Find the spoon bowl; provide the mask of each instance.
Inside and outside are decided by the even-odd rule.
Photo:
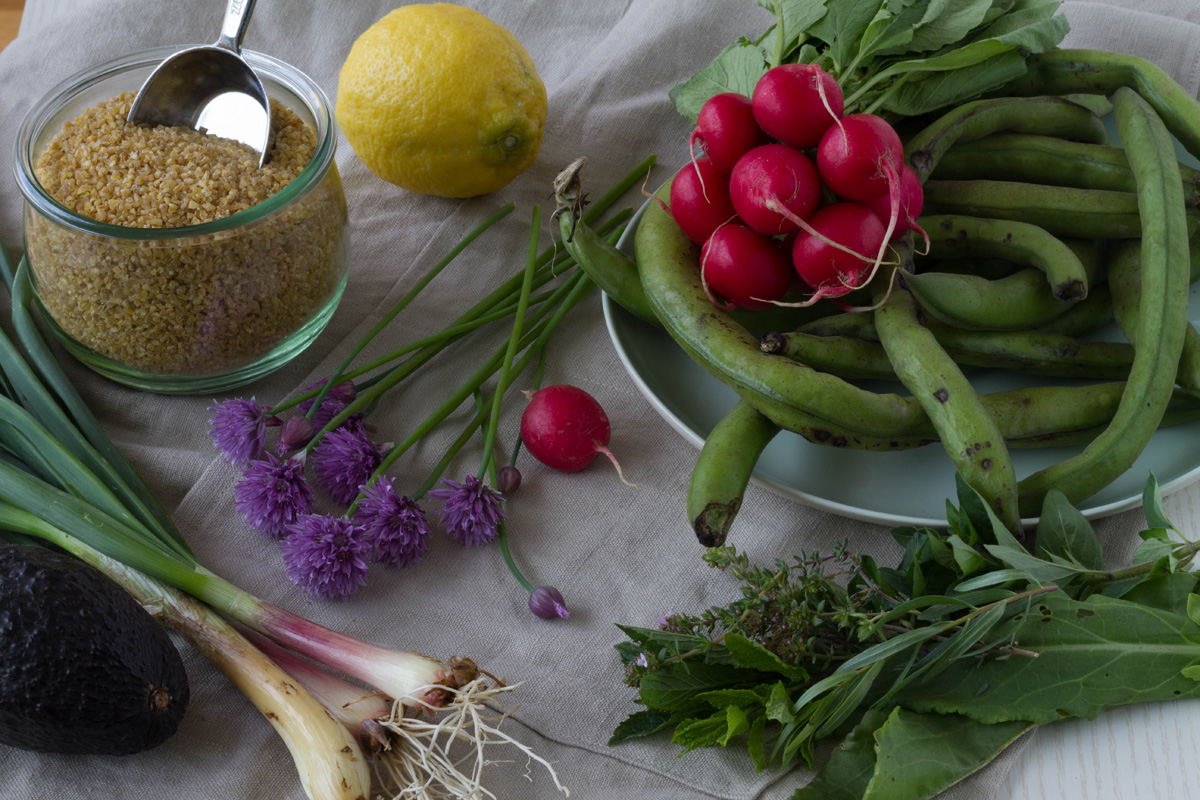
[[[214,44],[188,48],[166,58],[148,77],[137,94],[127,118],[128,124],[179,126],[187,127],[244,143],[259,153],[259,166],[266,162],[272,141],[270,106],[266,91],[258,75],[241,56],[241,44],[248,26],[255,0],[229,0],[220,39]]]

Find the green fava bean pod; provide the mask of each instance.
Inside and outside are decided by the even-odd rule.
[[[1141,248],[1139,242],[1127,242],[1117,247],[1109,258],[1108,267],[1109,284],[1112,288],[1112,305],[1115,318],[1127,338],[1136,345],[1141,289]],[[1186,389],[1200,391],[1200,333],[1189,321],[1184,332],[1184,341],[1176,378],[1177,385]],[[1200,275],[1200,237],[1193,237],[1189,247],[1190,281],[1195,281]]]
[[[744,401],[739,401],[708,435],[693,468],[687,496],[687,514],[699,542],[706,547],[722,546],[742,503],[744,494],[756,465],[764,450],[780,431],[780,427]]]
[[[1200,103],[1163,70],[1152,62],[1136,56],[1096,50],[1074,49],[1054,49],[1029,56],[1026,74],[1007,85],[1006,89],[1016,94],[1069,93],[1094,93],[1110,95],[1122,87],[1134,89],[1155,111],[1170,134],[1174,135],[1192,156],[1200,159]]]
[[[1035,133],[1093,143],[1104,143],[1107,139],[1107,134],[1100,119],[1091,109],[1063,98],[1047,97],[1004,97],[980,100],[963,104],[948,112],[909,139],[905,146],[905,160],[923,183],[935,169],[940,159],[955,143],[972,141],[1000,131]]]
[[[1048,490],[1059,489],[1071,503],[1079,503],[1110,483],[1133,464],[1158,426],[1171,398],[1187,323],[1187,297],[1189,277],[1188,227],[1183,205],[1181,180],[1169,132],[1152,108],[1131,89],[1119,88],[1113,95],[1117,126],[1138,183],[1138,199],[1143,221],[1141,249],[1141,286],[1134,361],[1119,405],[1110,424],[1082,453],[1024,478],[1019,485],[1022,515],[1036,515]]]
[[[943,155],[931,176],[934,180],[996,180],[1125,192],[1136,192],[1136,182],[1123,149],[1117,146],[1076,142],[1044,135],[1001,133],[967,143],[957,144]],[[1185,191],[1185,201],[1191,208],[1200,205],[1200,171],[1181,165],[1180,169]]]
[[[1038,225],[1056,236],[1081,239],[1127,239],[1142,236],[1142,222],[1138,212],[1137,196],[1132,192],[1053,186],[1016,181],[972,180],[955,181],[929,180],[924,185],[924,213],[929,214],[954,214],[1020,221]]]
[[[646,299],[634,260],[598,235],[586,222],[581,219],[584,201],[580,172],[587,159],[581,158],[573,162],[557,176],[554,182],[554,194],[557,207],[554,214],[558,221],[562,245],[591,279],[613,300],[639,318],[653,325],[659,325]]]
[[[897,286],[874,312],[876,330],[899,378],[924,409],[937,431],[947,453],[961,476],[989,505],[1000,520],[1014,533],[1021,532],[1015,471],[1001,430],[962,371],[938,343],[932,332],[919,322],[917,304],[912,295],[902,286]],[[911,263],[911,239],[899,249],[908,250],[905,260]]]
[[[1000,258],[1016,264],[1035,267],[1045,274],[1053,296],[1060,301],[1076,302],[1086,297],[1091,279],[1080,258],[1071,247],[1039,226],[1023,222],[956,215],[925,215],[919,222],[930,238],[930,250],[945,258],[954,258],[963,256]]]

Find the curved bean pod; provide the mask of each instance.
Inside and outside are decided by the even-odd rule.
[[[948,112],[914,135],[905,145],[905,160],[923,183],[934,170],[943,154],[957,142],[967,142],[1001,131],[1038,133],[1100,144],[1107,140],[1107,133],[1099,117],[1090,109],[1060,97],[1006,97],[987,99],[966,103]]]
[[[1138,242],[1126,242],[1115,248],[1108,263],[1109,281],[1112,288],[1112,308],[1117,322],[1128,339],[1136,346],[1140,308],[1141,284],[1141,248]],[[1187,389],[1200,390],[1200,332],[1189,322],[1185,328],[1183,345],[1176,376],[1176,384]],[[1194,281],[1200,272],[1200,238],[1193,237],[1189,249],[1190,279]]]
[[[958,473],[984,500],[1011,531],[1019,534],[1021,527],[1017,504],[1017,485],[1014,467],[1000,428],[960,369],[938,343],[930,330],[919,322],[916,300],[902,287],[897,287],[874,312],[876,329],[886,353],[902,383],[916,398],[929,417]],[[902,246],[911,264],[911,240]]]
[[[1123,380],[1127,377],[1134,355],[1133,349],[1128,343],[1085,340],[1033,330],[1007,331],[971,331],[925,321],[939,343],[960,367],[982,367],[1009,370],[1033,375],[1108,380]],[[770,334],[762,339],[762,351],[785,356],[847,379],[895,379],[896,375],[883,349],[879,346],[877,334],[863,338],[841,335],[821,336],[800,332]]]
[[[1039,225],[1056,236],[1085,239],[1119,239],[1140,237],[1142,224],[1138,212],[1136,194],[1129,192],[1050,186],[1034,183],[985,180],[952,181],[928,180],[924,187],[925,212],[929,214],[961,214],[989,218],[1022,221]]]
[[[1095,93],[1111,95],[1120,87],[1134,88],[1161,118],[1167,130],[1174,135],[1191,155],[1200,159],[1200,103],[1157,65],[1141,57],[1104,51],[1077,49],[1055,49],[1032,55],[1027,61],[1028,70],[1025,75],[1009,84],[1006,88],[1016,94],[1069,93]]]
[[[1039,226],[1023,222],[958,215],[923,215],[919,223],[929,236],[931,251],[948,258],[963,256],[995,257],[1041,270],[1050,284],[1051,294],[1060,301],[1076,302],[1086,297],[1091,278],[1080,259],[1068,245]]]
[[[634,260],[599,235],[589,226],[580,220],[577,211],[568,208],[558,215],[558,221],[562,245],[586,274],[613,300],[639,318],[653,325],[659,325],[658,319],[654,315],[645,296]]]
[[[930,177],[939,180],[990,180],[1015,181],[1101,190],[1136,192],[1136,182],[1123,149],[1117,146],[1075,142],[1044,135],[1000,133],[967,143],[957,144],[944,154]],[[1200,172],[1181,164],[1180,169],[1185,191],[1185,201],[1191,208],[1200,205]]]
[[[739,401],[708,435],[692,470],[687,497],[687,514],[699,542],[706,547],[722,546],[742,503],[744,494],[760,455],[781,429],[773,422],[743,401]]]
[[[1044,274],[1034,269],[1024,269],[1008,277],[991,281],[972,275],[932,272],[904,276],[904,280],[926,314],[949,325],[966,329],[985,330],[1016,330],[1039,327],[1050,322],[1067,311],[1072,304],[1055,298],[1049,291]]]
[[[1182,185],[1169,133],[1151,107],[1133,91],[1122,87],[1112,96],[1119,132],[1138,183],[1138,199],[1143,221],[1141,290],[1134,362],[1120,403],[1111,423],[1082,453],[1024,478],[1019,485],[1022,514],[1036,514],[1048,489],[1057,488],[1073,503],[1078,503],[1105,486],[1131,466],[1157,428],[1171,397],[1187,324],[1188,256],[1188,227],[1182,200]]]

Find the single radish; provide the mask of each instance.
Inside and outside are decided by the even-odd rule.
[[[786,293],[795,274],[789,257],[785,255],[771,238],[764,236],[743,225],[727,225],[717,229],[705,244],[701,252],[701,274],[706,293],[713,304],[725,310],[737,307],[751,309],[767,308]]]
[[[768,70],[757,82],[751,97],[753,112],[759,127],[770,136],[785,144],[804,149],[816,147],[829,126],[844,113],[843,93],[837,82],[819,66],[807,64],[784,64]]]
[[[793,263],[798,274],[814,290],[817,297],[835,298],[868,284],[878,264],[877,255],[886,244],[887,228],[869,207],[859,203],[845,201],[822,207],[807,222],[820,235],[814,235],[802,230],[797,235],[793,245]]]
[[[923,204],[923,188],[915,172],[906,165],[902,165],[899,176],[899,212],[892,238],[895,239],[912,230],[923,234],[916,221],[922,212]],[[866,201],[866,205],[886,224],[891,217],[891,208],[890,195],[885,195]]]
[[[817,150],[817,166],[822,181],[830,189],[844,199],[863,202],[887,195],[895,180],[889,176],[889,166],[892,173],[898,173],[903,164],[903,144],[892,126],[880,117],[870,114],[856,114],[845,117],[825,131]]]
[[[671,186],[669,211],[682,231],[694,242],[702,245],[716,228],[735,219],[736,213],[730,197],[729,176],[715,167],[707,157],[701,157],[683,167],[676,173]]]
[[[766,138],[756,122],[750,99],[739,93],[728,92],[715,95],[705,102],[698,115],[696,127],[689,141],[690,150],[694,159],[696,143],[700,143],[704,153],[716,168],[727,173],[731,171],[739,158],[747,151],[765,142]]]
[[[603,454],[613,463],[622,482],[632,486],[625,479],[615,457],[608,448],[611,436],[611,429],[608,417],[599,403],[592,395],[577,387],[559,384],[546,387],[528,394],[530,401],[522,414],[520,430],[522,440],[531,455],[547,466],[564,472],[577,472],[589,466],[596,457]]]
[[[793,147],[781,144],[766,144],[751,150],[739,159],[729,179],[729,188],[733,207],[742,221],[756,232],[766,235],[785,234],[795,229],[817,209],[821,196],[821,181],[816,167],[806,155]]]

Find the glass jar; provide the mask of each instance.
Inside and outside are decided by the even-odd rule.
[[[92,67],[63,82],[38,102],[23,121],[16,143],[16,177],[25,201],[24,224],[25,261],[40,310],[57,337],[72,354],[96,372],[127,385],[159,393],[192,394],[222,391],[254,380],[286,364],[314,340],[331,318],[345,287],[348,268],[348,234],[345,196],[334,159],[336,130],[329,101],[313,81],[292,66],[264,55],[244,50],[243,55],[260,76],[271,99],[292,109],[316,135],[316,151],[300,174],[277,193],[258,204],[211,222],[172,228],[127,227],[102,223],[69,209],[49,194],[37,179],[38,160],[66,123],[96,104],[139,87],[151,70],[178,47],[145,50]]]

